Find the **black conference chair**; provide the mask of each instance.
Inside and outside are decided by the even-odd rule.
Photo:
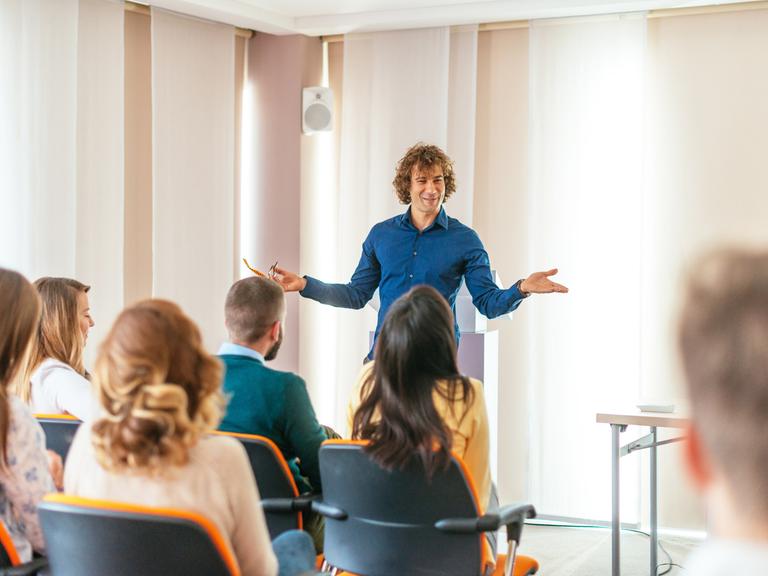
[[[436,472],[429,481],[421,462],[416,456],[403,470],[386,471],[374,462],[363,450],[365,443],[357,441],[327,441],[320,450],[320,465],[323,488],[322,500],[313,503],[313,509],[325,517],[325,561],[329,567],[363,576],[423,575],[464,576],[483,574],[486,564],[484,540],[486,532],[506,527],[508,542],[505,573],[518,575],[535,574],[539,564],[533,559],[521,556],[516,564],[516,551],[525,519],[536,516],[534,508],[527,504],[503,507],[495,513],[479,515],[476,495],[471,478],[462,461],[454,455],[447,470]],[[503,565],[505,558],[499,557],[497,562]]]
[[[303,497],[299,496],[297,486],[286,461],[278,447],[268,438],[256,435],[218,431],[214,434],[232,437],[240,441],[246,450],[257,484],[271,539],[273,540],[287,530],[302,529],[302,511],[309,511],[313,497],[307,496]]]
[[[141,574],[161,574],[165,576],[233,576],[240,573],[237,562],[213,522],[198,513],[182,510],[139,506],[107,501],[85,499],[61,494],[48,494],[39,506],[39,514],[45,536],[50,567],[54,576],[135,576]]]
[[[21,562],[14,544],[3,523],[0,521],[0,576],[33,576],[39,574],[43,574],[48,565],[47,559],[43,558],[37,558],[25,563]]]
[[[42,427],[44,431],[46,439],[46,448],[56,452],[64,462],[76,432],[82,422],[78,419],[72,416],[64,414],[35,414],[35,417]]]

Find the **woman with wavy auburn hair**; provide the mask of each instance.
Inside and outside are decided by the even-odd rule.
[[[89,287],[73,279],[44,277],[34,283],[42,302],[42,317],[23,378],[17,384],[16,393],[31,406],[34,413],[55,414],[68,413],[82,420],[88,420],[95,416],[97,406],[94,394],[83,365],[83,352],[89,330],[94,324],[90,314],[88,299]]]
[[[65,491],[79,496],[123,501],[140,505],[181,508],[198,512],[214,521],[231,547],[244,575],[271,575],[277,573],[277,563],[271,545],[252,470],[243,447],[235,439],[208,435],[217,427],[224,404],[220,389],[222,365],[204,350],[198,328],[176,304],[161,300],[147,300],[126,309],[118,317],[101,346],[95,367],[94,379],[102,409],[101,418],[80,427],[68,456],[65,478]]]
[[[41,303],[35,289],[22,275],[0,267],[0,519],[9,533],[22,561],[31,560],[33,550],[44,553],[44,542],[36,511],[37,505],[44,495],[55,490],[55,483],[60,483],[62,470],[61,458],[52,453],[46,453],[44,432],[26,405],[18,398],[8,394],[8,387],[19,371],[40,319]]]

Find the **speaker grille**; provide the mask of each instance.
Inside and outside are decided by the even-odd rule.
[[[317,103],[313,103],[307,107],[304,113],[304,119],[306,126],[312,130],[319,131],[328,129],[331,121],[331,112],[325,104]]]

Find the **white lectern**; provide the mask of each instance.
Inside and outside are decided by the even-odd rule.
[[[490,458],[492,477],[498,479],[498,424],[499,402],[499,336],[496,330],[487,331],[487,318],[476,309],[472,302],[472,296],[463,282],[455,303],[455,312],[461,335],[458,350],[458,362],[460,371],[468,376],[481,380],[484,384],[484,391],[489,422]],[[495,269],[492,273],[495,282],[500,288],[504,288]],[[511,312],[503,317],[511,319]]]

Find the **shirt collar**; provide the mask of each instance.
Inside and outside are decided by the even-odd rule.
[[[448,227],[448,217],[446,211],[442,205],[440,211],[435,221],[435,223],[445,229],[449,228]]]
[[[257,351],[250,348],[229,342],[225,342],[220,347],[218,351],[218,355],[236,355],[249,357],[257,360],[264,364],[265,360],[263,355]]]
[[[449,228],[448,227],[448,217],[446,212],[443,206],[441,206],[440,211],[438,215],[433,224],[434,225],[438,225],[445,229]],[[413,228],[410,218],[410,211],[411,207],[409,206],[407,209],[399,218],[400,224],[405,226],[409,226]]]

